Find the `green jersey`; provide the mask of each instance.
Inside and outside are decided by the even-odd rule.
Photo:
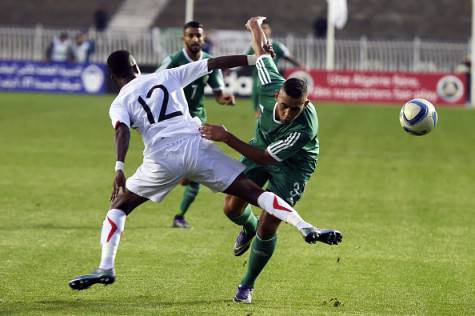
[[[202,122],[206,122],[206,112],[204,106],[204,89],[208,83],[214,91],[220,90],[224,90],[224,82],[221,70],[217,69],[212,72],[208,75],[202,77],[196,80],[184,88],[185,95],[189,108],[190,113],[192,117],[198,117]],[[178,67],[189,63],[193,61],[188,55],[185,49],[183,49],[175,53],[166,57],[160,65],[157,71]],[[207,59],[212,57],[205,52],[201,51],[200,59]]]
[[[275,53],[275,64],[277,64],[282,58],[290,56],[290,52],[285,45],[278,41],[271,41],[273,49]],[[258,111],[259,99],[259,94],[257,85],[258,79],[257,70],[255,65],[252,70],[252,77],[253,81],[252,90],[252,103],[254,111]],[[246,53],[246,54],[250,55],[255,54],[251,46]]]
[[[275,95],[286,81],[278,71],[276,65],[273,60],[269,55],[260,56],[255,64],[258,71],[258,78],[259,106],[261,114],[257,124],[255,137],[252,141],[253,145],[262,149],[266,149],[271,156],[281,163],[295,170],[300,169],[312,172],[315,168],[319,152],[318,131],[318,120],[315,108],[312,103],[308,103],[301,113],[291,123],[283,124],[275,119],[276,104]]]
[[[276,56],[275,57],[275,64],[279,64],[278,63],[282,58],[291,56],[290,55],[290,53],[286,46],[282,43],[278,41],[271,41],[271,44]],[[251,55],[256,54],[251,46],[247,51],[246,53],[247,55]],[[254,68],[257,79],[257,71],[255,67]]]

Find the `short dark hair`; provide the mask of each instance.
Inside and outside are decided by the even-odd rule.
[[[290,78],[288,79],[287,79],[282,87],[286,94],[292,98],[295,99],[299,99],[306,95],[307,93],[307,85],[305,81],[301,79],[297,78]]]
[[[200,22],[196,21],[191,21],[187,22],[184,26],[183,30],[186,30],[188,28],[204,28],[203,26]]]
[[[267,18],[262,21],[262,25],[266,24],[266,25],[270,26],[270,22],[268,18]]]
[[[110,54],[107,60],[107,64],[112,74],[116,77],[120,78],[124,78],[132,74],[133,74],[133,66],[136,66],[136,62],[132,55],[131,55],[129,51],[125,50],[118,50]]]

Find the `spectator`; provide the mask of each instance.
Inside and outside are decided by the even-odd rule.
[[[93,40],[89,39],[88,38],[88,34],[85,32],[80,32],[76,37],[74,48],[75,61],[79,63],[87,63],[90,61],[90,57],[95,51],[95,44]]]
[[[466,87],[467,91],[466,96],[466,101],[469,105],[471,102],[471,59],[469,54],[466,54],[461,62],[461,63],[456,66],[455,71],[456,73],[463,74],[466,76]]]
[[[71,42],[67,33],[63,32],[58,37],[54,37],[52,41],[48,47],[46,53],[46,60],[49,62],[53,61],[54,62],[68,62],[74,61],[74,55],[72,46]]]
[[[105,8],[101,7],[95,11],[94,16],[94,24],[96,31],[101,32],[103,32],[107,27],[109,21],[109,17],[108,13]]]

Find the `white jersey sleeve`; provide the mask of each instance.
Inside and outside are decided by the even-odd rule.
[[[182,88],[187,86],[191,83],[197,79],[206,75],[210,73],[208,69],[208,60],[204,59],[186,64],[179,67],[170,69],[168,70],[171,77],[178,81],[179,84]]]
[[[115,128],[118,123],[122,123],[126,125],[130,128],[131,126],[131,121],[130,116],[125,105],[120,103],[115,100],[112,104],[109,111],[109,116],[110,116],[113,127]]]

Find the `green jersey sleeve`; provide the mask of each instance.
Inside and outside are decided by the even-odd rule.
[[[290,56],[290,53],[287,47],[282,43],[275,41],[276,42],[272,42],[272,46],[278,60],[279,60],[282,58]]]
[[[270,55],[262,55],[257,59],[256,64],[259,82],[258,83],[258,87],[261,96],[274,98],[275,93],[277,92],[285,81],[284,77],[280,74],[274,61]]]
[[[292,156],[308,143],[312,137],[309,133],[302,131],[292,131],[275,140],[267,146],[266,150],[273,158],[279,162],[281,162],[288,158]]]
[[[158,72],[162,70],[167,69],[173,68],[179,65],[176,65],[174,60],[171,55],[169,56],[167,56],[158,67],[155,72]]]
[[[219,69],[215,69],[209,76],[207,83],[209,84],[213,91],[224,90],[224,81],[222,71]]]

